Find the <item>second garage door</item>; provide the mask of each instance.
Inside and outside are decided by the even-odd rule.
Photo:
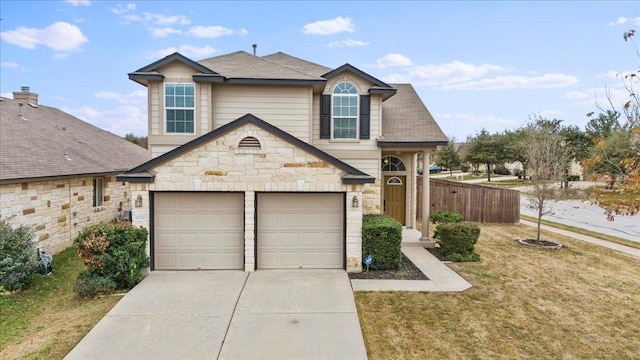
[[[259,193],[257,199],[257,269],[325,268],[344,269],[344,194],[338,193]]]
[[[240,193],[184,193],[176,192],[174,193],[155,193],[154,200],[154,269],[161,270],[233,269],[244,269],[244,195]]]

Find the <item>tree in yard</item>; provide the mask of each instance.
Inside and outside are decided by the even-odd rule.
[[[609,175],[612,188],[618,178],[626,183],[626,194],[640,193],[640,67],[636,71],[626,74],[619,74],[624,89],[628,94],[628,100],[617,106],[607,91],[607,99],[611,109],[605,109],[596,104],[602,113],[594,121],[598,124],[615,114],[620,114],[622,120],[617,127],[612,126],[612,129],[605,128],[594,136],[594,148],[590,158],[585,161],[585,166],[598,175]],[[629,201],[622,201],[607,210],[611,218],[613,213],[620,213],[635,214],[640,212],[640,199],[627,195]],[[639,60],[640,53],[634,40],[635,30],[629,30],[623,34],[624,40],[632,43]],[[586,115],[592,116],[593,112]]]
[[[146,136],[138,136],[132,133],[129,133],[124,136],[124,139],[135,144],[140,146],[144,148],[148,148],[148,137]]]
[[[553,200],[559,197],[558,189],[556,184],[565,177],[566,164],[570,161],[570,149],[566,145],[566,138],[557,132],[554,127],[549,125],[543,118],[528,124],[524,129],[524,142],[526,155],[531,172],[531,189],[527,196],[529,201],[529,209],[537,212],[537,236],[536,240],[540,240],[540,229],[542,216],[552,213],[553,207],[549,200]]]
[[[459,167],[461,163],[460,157],[456,151],[454,146],[455,138],[451,136],[447,145],[438,149],[435,155],[435,161],[437,165],[449,169],[450,175],[452,175],[452,169],[455,167]]]
[[[506,138],[499,134],[490,134],[484,127],[469,143],[465,149],[463,157],[464,160],[473,164],[483,164],[486,166],[487,174],[487,180],[491,182],[491,172],[493,165],[501,163],[506,160]]]
[[[607,110],[603,113],[601,113],[595,118],[591,118],[585,128],[585,132],[588,139],[593,143],[599,140],[604,139],[612,135],[614,131],[620,129],[620,125],[619,121],[620,113],[612,110]],[[591,113],[587,115],[594,115]]]

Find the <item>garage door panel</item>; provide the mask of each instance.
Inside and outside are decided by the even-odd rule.
[[[258,255],[258,268],[262,269],[285,268],[343,268],[344,256],[344,212],[343,195],[339,193],[328,194],[276,193],[260,193],[258,197],[258,235],[257,239]]]
[[[240,193],[156,193],[154,199],[154,268],[160,270],[181,269],[242,269],[244,265],[244,196]]]

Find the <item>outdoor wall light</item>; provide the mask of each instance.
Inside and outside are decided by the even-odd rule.
[[[358,208],[359,206],[359,200],[357,196],[353,196],[352,201],[352,207],[354,208]]]
[[[135,207],[137,208],[141,208],[143,205],[143,200],[141,195],[138,195],[135,201]]]

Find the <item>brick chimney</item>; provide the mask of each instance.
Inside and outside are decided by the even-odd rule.
[[[22,86],[20,92],[13,92],[13,99],[16,100],[21,101],[25,103],[29,103],[35,105],[39,104],[38,103],[38,94],[30,92],[30,88],[27,86]]]

